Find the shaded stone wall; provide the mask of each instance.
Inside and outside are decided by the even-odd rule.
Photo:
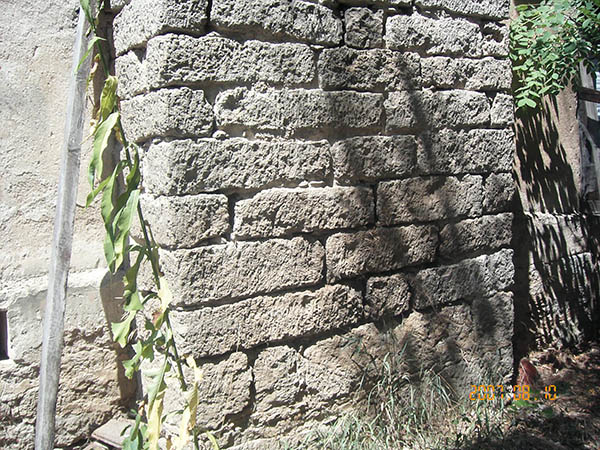
[[[514,188],[511,172],[514,146],[510,67],[506,57],[508,4],[502,1],[456,2],[443,0],[317,1],[233,0],[131,0],[116,17],[114,36],[124,129],[130,140],[143,144],[144,207],[160,244],[162,268],[175,293],[176,310],[171,316],[182,352],[194,355],[205,367],[198,420],[217,432],[224,446],[280,435],[333,417],[368,391],[369,380],[376,379],[384,359],[397,361],[398,374],[418,374],[421,368],[434,368],[453,384],[460,395],[492,371],[501,378],[512,374],[513,299],[511,291],[514,277],[510,207]],[[167,395],[175,409],[179,396]]]
[[[535,345],[571,346],[579,345],[598,336],[600,313],[598,302],[599,283],[597,262],[598,248],[598,219],[592,216],[586,199],[591,191],[596,192],[595,179],[588,174],[593,170],[590,152],[580,141],[579,120],[587,120],[578,111],[577,96],[571,91],[565,91],[555,99],[546,101],[542,112],[531,115],[522,114],[515,123],[517,148],[515,163],[515,175],[519,194],[516,198],[514,234],[516,245],[515,263],[516,277],[515,327],[516,333],[515,350],[520,356]]]
[[[44,2],[3,0],[0,21],[0,213],[0,319],[6,317],[8,328],[8,359],[0,359],[0,449],[33,449],[43,317],[56,203],[56,196],[74,39],[79,4],[77,0],[51,0]],[[135,387],[124,381],[119,368],[119,355],[111,339],[109,323],[119,318],[121,309],[115,298],[119,293],[103,265],[103,226],[96,208],[77,208],[65,319],[65,344],[57,408],[56,446],[67,446],[89,437],[92,430],[110,419],[133,393]],[[78,202],[84,205],[88,189],[85,164],[83,155]]]

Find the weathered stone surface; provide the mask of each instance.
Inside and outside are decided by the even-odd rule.
[[[484,93],[460,90],[434,92],[428,91],[419,92],[413,91],[390,92],[384,104],[386,116],[386,131],[393,132],[411,130],[418,128],[436,128],[470,126],[486,126],[490,120],[490,105],[489,101]]]
[[[484,213],[491,213],[502,212],[510,210],[512,201],[515,191],[515,183],[511,173],[493,173],[488,176],[484,184]]]
[[[325,92],[318,90],[292,89],[268,89],[264,91],[250,90],[246,88],[237,88],[220,93],[216,98],[215,109],[217,125],[224,128],[238,126],[259,130],[270,131],[317,129],[322,127],[333,128],[366,128],[378,126],[381,122],[383,97],[379,94],[350,92]]]
[[[171,316],[179,350],[184,353],[190,353],[198,357],[221,354],[238,348],[247,349],[266,343],[284,341],[299,337],[304,337],[343,327],[355,323],[363,317],[361,293],[345,286],[336,285],[325,287],[315,291],[309,291],[289,293],[278,296],[264,296],[252,298],[227,305],[203,308],[195,311],[173,312]]]
[[[552,262],[569,255],[574,255],[588,252],[586,233],[586,228],[581,216],[575,215],[560,215],[536,212],[538,213],[526,213],[525,218],[529,235],[529,239],[533,247],[533,253],[536,258],[544,262]]]
[[[410,287],[404,275],[398,274],[381,277],[373,277],[368,279],[366,292],[367,310],[369,317],[376,320],[386,316],[396,316],[408,311],[411,297]]]
[[[488,251],[495,251],[502,247],[510,246],[512,234],[512,214],[506,213],[493,216],[485,216],[475,219],[469,219],[456,223],[451,223],[445,226],[440,233],[440,253],[443,257],[450,258],[457,258],[463,255],[475,252]]]
[[[434,260],[437,243],[437,229],[432,226],[419,226],[412,225],[404,227],[380,229],[350,233],[337,233],[327,239],[326,244],[327,277],[330,282],[363,274],[381,272],[397,269],[407,266],[428,262]]]
[[[460,300],[481,297],[488,297],[499,291],[507,290],[514,282],[514,268],[512,260],[512,250],[506,249],[491,255],[485,255],[472,259],[468,259],[454,265],[444,266],[421,270],[409,281],[415,295],[415,308],[421,309],[453,302]]]
[[[415,5],[425,8],[441,8],[454,13],[458,13],[463,15],[489,18],[496,19],[508,19],[509,9],[509,0],[450,0],[417,0]]]
[[[453,177],[412,178],[401,180],[384,182],[380,183],[377,189],[377,216],[381,224],[390,225],[413,222],[430,221],[458,217],[475,217],[481,215],[483,199],[482,177],[473,175],[468,175],[460,179]]]
[[[292,233],[308,233],[318,231],[345,228],[362,227],[374,222],[374,204],[373,193],[370,188],[352,187],[325,188],[275,189],[263,191],[250,199],[237,202],[235,208],[234,232],[237,238],[280,236]]]
[[[351,47],[362,48],[368,48],[381,47],[383,43],[384,17],[382,9],[375,12],[363,7],[361,8],[349,8],[344,12],[345,26],[345,43]]]
[[[218,429],[230,417],[240,413],[251,404],[251,388],[253,380],[253,372],[249,364],[246,354],[238,351],[216,362],[202,362],[201,369],[203,374],[202,379],[198,386],[198,396],[197,423],[210,429]],[[181,390],[178,379],[167,378],[168,389],[164,399],[164,406],[165,412],[174,412],[183,409],[186,396]],[[194,382],[194,376],[192,371],[185,367],[184,375],[189,386]],[[179,425],[179,414],[173,418],[168,418],[166,422],[173,422],[173,427],[177,433]]]
[[[505,25],[493,22],[485,22],[482,26],[483,35],[482,52],[485,55],[500,57],[507,57],[509,53],[509,27],[505,26]]]
[[[187,248],[198,245],[203,240],[220,236],[228,232],[229,226],[228,199],[223,195],[195,195],[171,197],[162,196],[154,198],[144,193],[140,199],[144,213],[144,217],[152,226],[152,232],[157,243],[161,246]]]
[[[468,396],[471,382],[475,380],[487,380],[493,375],[495,382],[509,383],[513,365],[512,342],[513,318],[512,295],[508,293],[500,293],[493,296],[473,299],[471,306],[464,304],[443,307],[430,312],[413,312],[397,326],[392,329],[392,337],[383,342],[395,342],[388,360],[397,362],[394,373],[408,372],[418,379],[419,373],[428,370],[443,374],[445,381],[449,382],[458,395]]]
[[[496,171],[510,171],[512,167],[514,148],[514,137],[511,130],[491,130],[477,129],[468,131],[456,131],[445,129],[431,133],[426,133],[421,136],[417,155],[419,170],[426,174],[452,174],[475,173],[488,173]]]
[[[347,5],[356,6],[372,5],[383,6],[396,7],[411,6],[411,0],[334,0],[338,3]]]
[[[162,251],[161,256],[162,268],[174,291],[175,303],[179,305],[190,305],[225,299],[232,299],[293,288],[301,288],[314,285],[321,281],[324,251],[322,245],[318,242],[312,243],[300,237],[289,240],[275,239],[263,242],[244,242],[202,247],[190,250]]]
[[[211,14],[211,21],[217,29],[221,28],[262,33],[277,37],[286,37],[316,44],[327,45],[337,45],[342,42],[343,29],[341,20],[328,8],[324,6],[300,0],[253,0],[241,2],[237,0],[213,0]]]
[[[492,102],[491,113],[491,125],[494,126],[503,126],[502,127],[511,125],[514,121],[514,111],[513,98],[511,95],[501,94],[497,94]]]
[[[417,14],[413,14],[409,16],[403,15],[393,16],[387,19],[385,40],[388,48],[399,50],[416,50],[427,55],[469,56],[474,57],[482,56],[482,50],[481,46],[483,37],[477,24],[464,19],[443,18],[437,19],[430,18]]]
[[[337,181],[344,183],[375,181],[381,179],[398,178],[411,174],[416,166],[416,142],[413,136],[370,136],[366,137],[356,137],[337,142],[332,147],[333,171]]]
[[[126,136],[130,142],[140,142],[156,136],[166,137],[211,136],[213,127],[213,115],[211,106],[206,100],[203,91],[193,90],[185,87],[173,89],[163,89],[126,100],[121,103],[121,116]]]
[[[321,53],[318,64],[319,74],[319,80],[321,88],[330,90],[339,89],[351,89],[377,91],[388,91],[406,89],[413,89],[419,87],[421,83],[420,79],[421,73],[418,54],[412,53],[402,53],[384,49],[358,50],[346,47],[326,49]]]
[[[169,31],[181,31],[189,33],[203,32],[207,19],[208,0],[131,0],[128,5],[124,7],[114,20],[114,43],[117,54],[121,54],[134,47],[142,46],[153,36]]]
[[[422,82],[425,87],[464,89],[470,90],[487,91],[509,90],[511,86],[511,68],[510,61],[497,59],[490,57],[479,59],[453,58],[441,56],[421,59]]]
[[[137,94],[147,92],[149,84],[146,64],[144,62],[144,55],[142,50],[132,50],[120,56],[115,61],[115,73],[118,79],[117,93],[122,100],[127,99]]]
[[[150,146],[143,159],[143,174],[146,189],[156,194],[196,194],[204,191],[254,189],[276,186],[297,185],[304,181],[325,181],[331,174],[328,145],[326,141],[312,142],[283,142],[251,141],[240,138],[225,140],[205,139],[196,141],[186,140],[156,143]]]

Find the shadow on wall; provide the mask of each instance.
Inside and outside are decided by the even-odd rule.
[[[517,181],[518,194],[515,199],[513,246],[515,250],[515,354],[518,358],[536,345],[573,346],[598,336],[597,323],[600,313],[597,303],[599,282],[596,260],[597,251],[593,231],[598,220],[586,214],[581,192],[582,168],[575,98],[572,94],[564,93],[544,105],[543,111],[535,114],[521,113],[515,125],[516,139],[515,177]]]

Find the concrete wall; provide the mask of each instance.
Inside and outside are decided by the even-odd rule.
[[[507,59],[507,1],[455,2],[441,0],[317,1],[227,0],[132,0],[115,18],[115,43],[124,128],[130,140],[143,144],[144,207],[160,244],[162,268],[175,292],[176,309],[172,316],[181,352],[193,354],[206,368],[198,421],[218,431],[223,446],[277,436],[331,417],[365,393],[386,357],[399,360],[398,374],[417,374],[420,368],[435,368],[462,392],[492,369],[500,378],[512,373],[513,269],[511,200],[514,188],[511,173],[514,147],[510,68]]]
[[[37,394],[42,317],[46,293],[61,147],[63,138],[68,84],[78,7],[78,1],[51,0],[44,2],[7,0],[2,2],[0,61],[0,201],[0,309],[7,312],[9,331],[9,359],[0,361],[0,447],[9,449],[32,448]],[[102,424],[115,413],[123,397],[130,397],[131,387],[122,383],[118,374],[118,355],[111,341],[107,323],[120,315],[111,283],[103,267],[103,230],[97,209],[84,210],[78,207],[66,317],[65,350],[58,404],[57,445],[66,445],[88,436],[92,428]],[[79,203],[84,204],[88,188],[81,176]],[[84,154],[82,167],[87,160]]]

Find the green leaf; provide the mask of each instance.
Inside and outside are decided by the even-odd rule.
[[[82,58],[79,62],[76,68],[75,72],[79,71],[82,65],[87,59],[92,51],[95,45],[99,42],[104,40],[106,40],[98,36],[94,36],[90,41],[88,45],[88,47]]]
[[[119,112],[114,112],[108,116],[105,120],[100,123],[94,132],[93,150],[91,160],[88,169],[88,180],[92,189],[94,188],[96,176],[101,177],[103,166],[103,153],[107,146],[112,131],[116,124],[119,117]]]
[[[121,322],[116,322],[111,324],[111,328],[113,335],[113,340],[118,343],[121,347],[125,347],[127,345],[127,341],[132,322],[135,316],[135,312],[129,312],[129,313],[125,320]]]
[[[208,431],[204,432],[211,443],[213,447],[213,450],[220,450],[220,448],[216,439],[213,434]]]
[[[117,234],[115,240],[115,270],[119,268],[122,264],[125,251],[125,244],[131,228],[132,221],[138,205],[140,190],[135,190],[130,193],[128,200],[124,207],[120,210],[118,218],[115,216],[116,222]]]
[[[105,81],[101,95],[100,102],[100,116],[101,120],[106,120],[109,116],[114,111],[116,104],[116,96],[117,84],[118,84],[116,76],[108,76]]]

